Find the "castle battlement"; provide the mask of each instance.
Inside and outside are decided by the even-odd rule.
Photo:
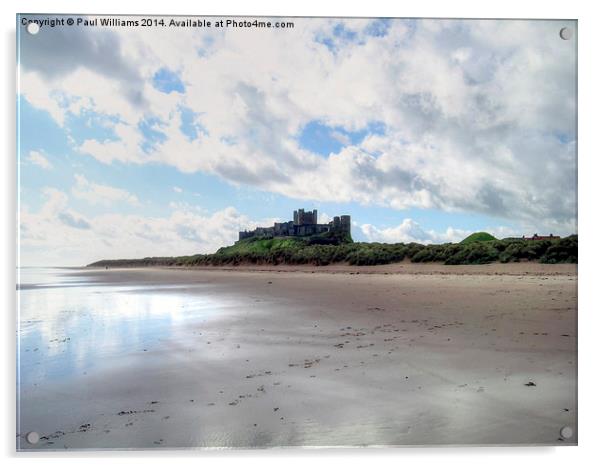
[[[282,237],[286,236],[301,237],[310,236],[323,233],[332,232],[350,233],[351,220],[349,215],[335,216],[332,221],[326,224],[318,224],[318,213],[316,209],[307,212],[303,209],[298,209],[293,212],[293,220],[287,222],[277,223],[270,227],[258,227],[254,230],[250,231],[239,231],[239,240],[252,237]]]

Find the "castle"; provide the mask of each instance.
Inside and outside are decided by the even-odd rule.
[[[276,222],[272,227],[258,227],[252,231],[239,231],[239,240],[252,237],[263,237],[294,236],[298,237],[309,236],[324,233],[331,232],[350,233],[351,221],[349,215],[335,216],[332,221],[326,224],[318,224],[318,214],[316,209],[307,212],[303,209],[294,211],[292,221],[280,223]]]

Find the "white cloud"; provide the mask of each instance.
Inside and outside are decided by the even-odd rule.
[[[326,213],[324,212],[319,212],[318,219],[318,223],[325,224],[330,223],[328,222],[332,221],[332,217]]]
[[[104,185],[88,181],[83,175],[75,174],[75,178],[76,182],[71,191],[74,197],[85,200],[93,205],[100,205],[109,206],[115,203],[125,202],[131,205],[136,206],[140,205],[138,198],[134,195],[125,190],[107,185]]]
[[[331,137],[345,146],[351,144],[351,139],[345,134],[339,131],[333,130],[335,131],[331,131],[330,135]]]
[[[380,229],[370,224],[363,224],[360,228],[362,232],[367,238],[369,242],[398,243],[401,242],[405,243],[414,242],[425,244],[436,244],[452,242],[457,243],[476,231],[470,230],[466,230],[449,227],[444,231],[426,230],[421,227],[417,222],[409,218],[405,218],[400,225],[393,227]],[[502,226],[490,228],[486,228],[480,231],[485,231],[500,239],[513,236],[521,236],[523,233],[514,229]]]
[[[214,252],[220,247],[232,243],[238,239],[238,231],[272,223],[273,219],[266,219],[256,222],[231,207],[211,213],[202,212],[184,204],[176,205],[170,214],[164,217],[151,217],[135,214],[128,215],[111,213],[92,216],[85,216],[68,208],[68,194],[58,190],[49,188],[44,190],[45,202],[39,211],[33,212],[22,205],[21,218],[21,265],[83,265],[105,258],[134,258],[152,255],[172,256]]]
[[[90,155],[103,163],[110,164],[116,161],[120,162],[141,164],[147,162],[152,162],[154,158],[144,153],[140,146],[143,140],[142,136],[134,125],[122,123],[118,123],[112,128],[118,138],[117,140],[105,140],[101,141],[94,139],[86,139],[77,149],[80,153]]]
[[[470,59],[472,52],[470,48],[468,47],[463,47],[456,49],[452,54],[452,58],[456,61],[460,63],[463,63]]]
[[[46,170],[49,170],[53,168],[52,164],[48,160],[41,152],[32,150],[29,154],[27,160],[31,163],[40,167]]]
[[[173,191],[177,193],[181,193],[183,192],[182,188],[178,187],[179,186],[174,186],[173,189]]]
[[[83,44],[73,44],[76,58],[72,68],[61,67],[59,80],[44,66],[31,63],[21,70],[20,91],[32,105],[46,110],[62,126],[67,116],[86,109],[116,117],[113,125],[118,141],[87,139],[77,149],[103,163],[166,164],[186,173],[212,173],[236,185],[246,185],[300,199],[349,202],[403,209],[414,207],[477,212],[563,233],[576,231],[576,163],[575,132],[575,49],[569,41],[559,41],[556,21],[392,21],[386,36],[372,37],[365,32],[371,20],[297,19],[295,30],[230,30],[226,31],[117,29],[89,36]],[[311,120],[350,131],[360,131],[373,121],[383,122],[385,133],[369,135],[364,141],[324,158],[300,148],[297,138],[302,128]],[[150,85],[151,76],[162,66],[179,72],[187,92],[163,94]],[[162,122],[163,141],[156,142],[153,149],[143,150],[144,136],[138,124],[150,115]],[[192,108],[205,132],[192,141],[181,132],[181,107]],[[113,44],[104,69],[79,52],[94,43]],[[348,145],[348,135],[333,130],[331,136]],[[333,27],[341,22],[349,34],[333,34]],[[331,50],[315,38],[328,39],[336,51]]]

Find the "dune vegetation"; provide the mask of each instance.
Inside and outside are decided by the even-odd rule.
[[[277,265],[284,264],[309,264],[314,265],[343,264],[367,266],[394,263],[408,260],[415,263],[428,262],[437,262],[449,265],[466,264],[485,264],[495,262],[509,262],[534,261],[542,263],[577,263],[578,235],[572,235],[565,238],[535,241],[510,238],[500,240],[494,239],[475,239],[454,243],[424,245],[416,243],[398,243],[394,244],[378,243],[352,242],[350,238],[341,238],[337,239],[280,237],[274,238],[250,238],[239,241],[231,246],[221,248],[213,254],[202,254],[174,257],[149,257],[140,259],[102,260],[89,265],[96,267],[182,266],[191,266],[261,264]]]

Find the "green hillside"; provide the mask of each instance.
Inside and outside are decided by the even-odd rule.
[[[238,241],[234,245],[220,248],[215,254],[262,254],[270,252],[283,251],[295,251],[301,249],[306,246],[306,241],[300,238],[292,237],[279,237],[275,238],[249,238]]]
[[[468,244],[476,242],[493,241],[497,240],[494,236],[486,232],[477,232],[470,235],[460,242],[460,244]]]
[[[460,243],[451,243],[426,245],[414,243],[398,243],[394,244],[378,243],[351,242],[350,238],[337,238],[321,236],[302,238],[283,237],[275,238],[250,238],[239,241],[231,246],[221,248],[213,254],[203,254],[175,257],[149,257],[142,259],[102,260],[89,265],[97,267],[193,266],[259,264],[300,264],[325,265],[337,263],[364,266],[394,263],[409,260],[414,263],[423,262],[437,262],[449,265],[464,264],[485,264],[493,262],[503,262],[535,261],[542,263],[577,263],[578,237],[574,235],[559,239],[532,241],[513,238],[498,240],[485,233],[476,237],[486,239],[471,239],[472,235]]]

